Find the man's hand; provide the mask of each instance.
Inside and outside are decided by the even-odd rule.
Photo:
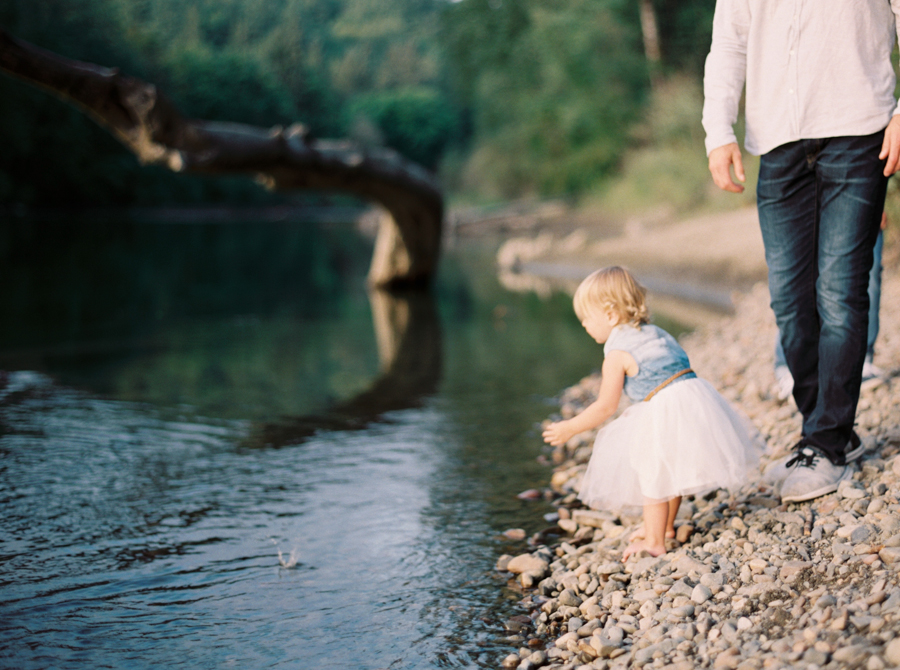
[[[897,172],[900,167],[900,115],[894,115],[885,130],[883,144],[879,157],[880,160],[887,159],[884,170],[884,174],[887,178]]]
[[[709,167],[714,183],[721,189],[729,192],[740,193],[744,192],[744,187],[733,180],[731,173],[731,168],[733,164],[735,177],[741,182],[745,182],[745,176],[740,148],[736,142],[715,148],[709,155]],[[900,151],[900,128],[898,128],[898,151]]]

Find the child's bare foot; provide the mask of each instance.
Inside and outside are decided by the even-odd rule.
[[[666,553],[666,548],[664,544],[660,545],[656,545],[649,543],[644,539],[633,542],[623,551],[622,562],[627,561],[629,557],[638,554],[642,551],[647,551],[650,555],[655,557]]]
[[[629,537],[629,541],[633,542],[637,540],[641,540],[646,539],[646,533],[643,525],[635,530]],[[666,531],[665,536],[666,539],[672,539],[676,537],[676,532],[674,528]]]

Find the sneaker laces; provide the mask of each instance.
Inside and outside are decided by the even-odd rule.
[[[815,450],[806,446],[797,448],[796,453],[784,465],[789,468],[797,464],[801,467],[814,467],[816,463],[822,456]]]

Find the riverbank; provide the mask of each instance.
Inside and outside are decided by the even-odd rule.
[[[576,498],[594,436],[585,434],[548,455],[554,466],[549,493],[558,509],[557,529],[532,536],[520,556],[503,556],[496,567],[510,573],[511,583],[523,590],[522,614],[507,623],[521,649],[504,660],[503,667],[564,669],[659,668],[865,668],[876,670],[900,665],[900,590],[900,396],[900,277],[892,260],[885,269],[876,364],[886,371],[884,380],[867,383],[860,399],[857,430],[867,449],[858,472],[835,493],[804,504],[781,504],[774,490],[761,477],[730,498],[724,491],[682,504],[676,541],[667,555],[619,562],[629,534],[639,525],[640,517],[582,509]],[[799,416],[791,401],[781,402],[774,396],[773,351],[775,328],[764,283],[735,298],[734,315],[713,320],[682,339],[694,368],[748,415],[769,443],[763,465],[786,454],[799,437]],[[563,393],[560,412],[568,417],[593,400],[600,378],[594,374]]]
[[[545,297],[558,290],[572,294],[580,281],[596,268],[614,264],[627,266],[647,289],[650,308],[693,328],[705,325],[733,311],[732,293],[748,291],[753,285],[767,278],[764,251],[755,208],[743,209],[676,220],[654,212],[615,222],[585,211],[566,220],[558,217],[557,209],[535,210],[539,214],[497,217],[508,237],[498,250],[497,259],[500,281],[510,291],[532,291]]]

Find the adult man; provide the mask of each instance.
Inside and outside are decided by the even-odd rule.
[[[761,156],[757,201],[769,272],[769,288],[787,362],[794,379],[793,395],[803,418],[802,437],[789,461],[781,491],[782,501],[805,501],[836,490],[839,482],[853,475],[849,463],[863,453],[853,428],[866,346],[868,300],[867,285],[888,179],[900,163],[900,110],[893,96],[895,78],[890,57],[900,26],[900,0],[717,0],[711,50],[706,62],[703,117],[710,171],[718,188],[740,193],[745,178],[740,151],[733,130],[741,94],[746,81],[746,150]]]

